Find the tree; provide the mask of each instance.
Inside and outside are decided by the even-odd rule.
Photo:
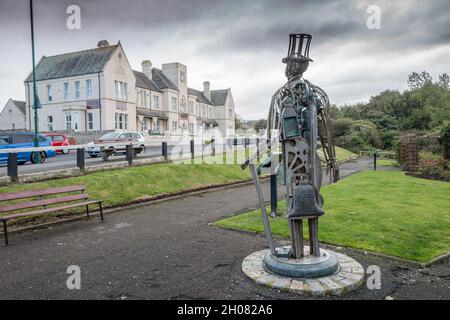
[[[423,72],[414,72],[408,76],[408,78],[407,82],[410,89],[413,90],[421,88],[423,86],[428,83],[432,83],[432,79],[431,75],[427,72],[425,71],[421,71]]]
[[[242,129],[243,127],[242,122],[243,122],[242,118],[238,115],[236,113],[235,118],[235,130]]]
[[[254,125],[255,132],[256,131],[258,131],[262,129],[266,129],[267,127],[267,120],[265,119],[261,119],[257,121]]]

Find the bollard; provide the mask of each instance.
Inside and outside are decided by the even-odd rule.
[[[77,166],[80,170],[82,172],[86,171],[85,170],[85,149],[83,148],[78,148],[77,151]]]
[[[376,172],[377,168],[377,153],[375,150],[374,155],[374,169]]]
[[[131,145],[126,145],[126,159],[128,163],[129,166],[133,165],[132,164],[133,153],[132,150],[132,145],[130,144]]]
[[[270,187],[271,207],[271,215],[272,217],[276,217],[278,216],[277,209],[277,174],[271,174],[270,177]]]
[[[18,172],[17,157],[17,153],[9,153],[8,155],[7,170],[7,174],[10,178],[10,181],[14,183],[17,182],[18,182]]]
[[[211,139],[211,153],[213,157],[215,154],[215,139]]]
[[[165,142],[162,142],[162,155],[166,161],[167,159],[168,161],[168,155],[167,142],[163,141]]]
[[[191,158],[194,158],[194,140],[190,140],[190,148]]]

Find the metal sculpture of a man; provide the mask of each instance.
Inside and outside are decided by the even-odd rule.
[[[296,277],[316,277],[335,272],[339,268],[335,258],[319,248],[318,235],[318,219],[324,214],[323,205],[323,198],[320,194],[322,179],[322,168],[319,153],[326,164],[326,172],[334,183],[340,178],[335,155],[330,117],[328,97],[322,89],[303,78],[303,74],[308,68],[310,61],[309,50],[312,37],[308,34],[290,34],[288,54],[282,61],[286,66],[285,75],[289,81],[273,95],[268,117],[267,134],[267,146],[270,156],[256,169],[250,157],[243,167],[249,164],[259,197],[267,239],[271,250],[265,259],[265,267],[275,273]],[[290,231],[291,243],[290,247],[274,248],[270,228],[260,187],[257,172],[262,166],[275,165],[279,180],[286,188],[286,214]],[[308,221],[309,247],[304,245],[303,236],[303,221]],[[280,154],[273,152],[274,146],[280,144]]]

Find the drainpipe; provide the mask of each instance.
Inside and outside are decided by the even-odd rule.
[[[100,123],[99,121],[100,126],[99,127],[100,131],[102,131],[102,114],[101,97],[101,91],[100,76],[100,72],[98,72],[98,92],[99,98],[98,96],[99,106],[99,117]]]

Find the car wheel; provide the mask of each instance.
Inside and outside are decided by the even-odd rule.
[[[97,155],[89,154],[89,157],[93,158],[97,158],[98,156]]]
[[[67,154],[71,151],[69,149],[65,149],[67,150],[63,149],[62,152],[62,154]]]
[[[40,155],[40,162],[41,164],[45,162],[46,158],[46,153],[43,151],[41,151],[39,155]],[[35,152],[31,153],[30,162],[34,164],[35,164],[35,153],[33,153]]]

